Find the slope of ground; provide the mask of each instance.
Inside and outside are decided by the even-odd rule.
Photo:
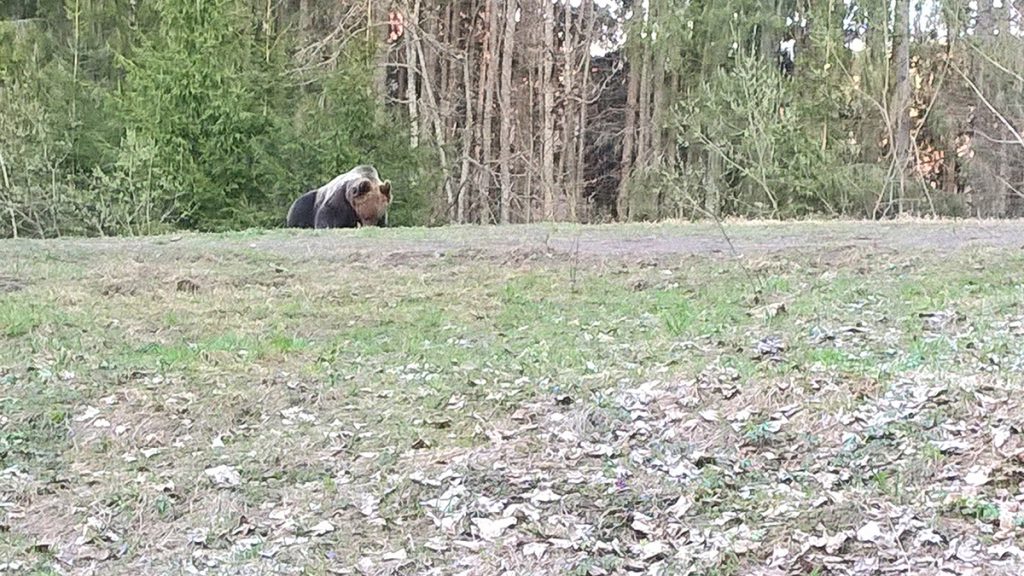
[[[23,574],[837,574],[1021,574],[1024,570],[1023,491],[1024,225],[1012,221],[756,224],[709,225],[545,226],[309,232],[277,231],[147,238],[1,242],[0,252],[0,573]]]

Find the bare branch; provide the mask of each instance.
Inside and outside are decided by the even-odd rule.
[[[1014,126],[994,107],[975,84],[959,67],[952,65],[954,70],[958,73],[986,107],[1004,126],[1014,137],[1017,144],[1024,147],[1024,139]]]

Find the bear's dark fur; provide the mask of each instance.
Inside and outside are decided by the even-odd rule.
[[[341,228],[363,226],[384,226],[386,222],[386,212],[391,200],[391,181],[381,181],[375,167],[367,165],[361,165],[335,178],[320,188],[307,192],[293,202],[287,214],[287,226],[302,228]]]

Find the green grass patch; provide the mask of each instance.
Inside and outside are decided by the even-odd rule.
[[[362,550],[405,550],[416,563],[434,554],[423,538],[442,537],[422,503],[459,484],[475,518],[497,501],[549,486],[563,499],[536,505],[545,515],[555,510],[625,550],[642,549],[644,518],[683,499],[674,523],[722,532],[749,526],[752,533],[729,533],[746,542],[784,542],[794,531],[856,529],[863,525],[864,497],[914,507],[943,471],[964,463],[962,455],[937,442],[960,435],[990,443],[988,431],[1011,420],[976,423],[980,399],[956,386],[987,374],[1000,383],[984,393],[985,403],[1023,381],[1022,331],[1010,324],[1024,312],[1024,259],[1015,253],[885,254],[856,249],[746,257],[628,254],[609,261],[555,253],[522,261],[509,258],[511,232],[461,226],[438,230],[261,231],[100,241],[16,242],[0,245],[0,275],[18,279],[18,289],[0,297],[0,468],[16,467],[25,491],[10,498],[79,531],[91,516],[115,526],[130,551],[105,561],[114,574],[137,573],[131,550],[159,551],[167,534],[185,535],[173,561],[199,550],[227,570],[273,560],[349,570]],[[513,234],[647,241],[717,233],[715,226],[651,225],[586,227],[559,225],[517,227]],[[1000,509],[986,486],[974,500],[951,500],[945,516],[991,524]],[[315,559],[273,540],[284,518],[291,536],[329,519],[334,530],[310,540]],[[814,227],[775,223],[764,228],[735,226],[736,239],[768,243],[779,234],[813,234]],[[701,573],[736,574],[772,555],[767,547],[744,555],[725,554]],[[620,570],[626,561],[608,548],[559,571]],[[924,381],[949,384],[940,402],[914,412],[920,391],[901,388]],[[223,464],[233,465],[241,477],[239,486],[215,487],[205,471]],[[118,270],[141,260],[147,276],[137,281]],[[458,247],[500,243],[484,254],[460,254]],[[196,277],[198,292],[177,292],[175,282]],[[858,224],[827,225],[833,233],[859,234]],[[823,497],[828,490],[844,493],[845,508]],[[72,502],[64,508],[41,506],[47,497]],[[225,537],[255,539],[234,550]],[[458,559],[462,549],[449,546],[444,562]],[[512,530],[534,530],[527,515]],[[413,481],[408,475],[422,468],[430,479]],[[110,282],[128,289],[104,295]]]

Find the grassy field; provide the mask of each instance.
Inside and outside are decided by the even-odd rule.
[[[699,574],[704,575],[1023,574],[1024,478],[1024,223],[845,223],[726,225],[731,244],[711,225],[409,229],[314,232],[276,231],[146,238],[0,242],[0,574]]]

